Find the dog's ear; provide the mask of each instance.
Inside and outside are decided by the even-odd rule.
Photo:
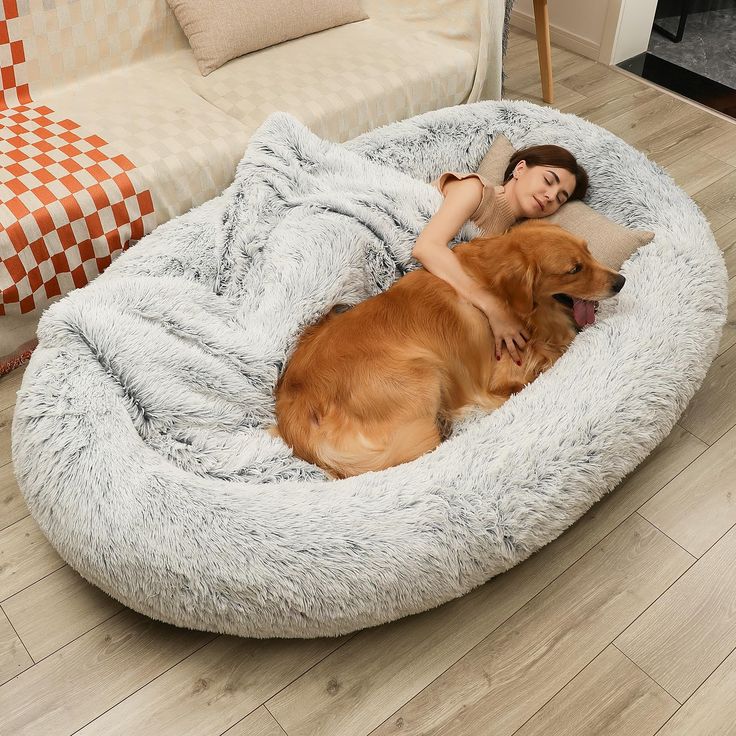
[[[521,317],[528,317],[533,310],[534,298],[534,289],[537,273],[534,265],[521,261],[506,270],[502,277],[499,285],[502,292],[501,296],[507,303],[512,311]]]

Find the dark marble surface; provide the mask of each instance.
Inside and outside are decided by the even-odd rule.
[[[713,80],[647,52],[621,62],[618,66],[656,84],[722,113],[736,120],[736,89]]]
[[[688,17],[682,42],[674,43],[655,31],[651,35],[648,51],[654,55],[736,89],[736,2],[734,7],[712,11],[691,13]],[[676,32],[680,17],[658,18],[657,23],[672,33]]]

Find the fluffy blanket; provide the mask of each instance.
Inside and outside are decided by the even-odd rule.
[[[17,403],[13,432],[15,472],[33,515],[61,555],[86,578],[142,614],[187,627],[252,636],[332,636],[430,608],[472,589],[552,540],[642,460],[669,431],[699,384],[715,354],[727,304],[723,260],[701,213],[661,170],[614,136],[577,118],[526,103],[489,102],[437,111],[366,134],[342,146],[321,140],[288,114],[273,114],[254,135],[231,186],[220,197],[160,227],[114,263],[103,276],[49,308],[39,325],[39,346],[29,365]],[[519,146],[551,141],[572,149],[592,176],[590,204],[622,223],[655,231],[657,237],[624,265],[627,285],[618,299],[602,303],[597,324],[581,333],[556,366],[496,412],[469,420],[435,451],[410,464],[337,482],[326,481],[320,470],[298,459],[261,429],[273,421],[273,388],[301,330],[337,303],[355,303],[386,288],[413,264],[409,254],[417,235],[442,200],[428,182],[444,169],[475,169],[497,132]],[[459,239],[473,238],[477,229],[468,224]]]

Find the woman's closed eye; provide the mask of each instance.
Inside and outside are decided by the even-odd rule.
[[[564,204],[567,200],[567,196],[566,192],[562,191],[556,195],[556,200],[560,205]],[[545,181],[548,186],[552,186],[555,182],[554,182],[547,177],[545,177]]]

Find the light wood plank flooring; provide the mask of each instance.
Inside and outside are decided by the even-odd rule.
[[[386,736],[396,734],[558,736],[615,734],[620,736],[736,734],[736,334],[736,276],[731,279],[731,319],[705,383],[667,439],[637,470],[561,537],[522,564],[462,598],[427,613],[345,637],[310,641],[248,640],[178,629],[143,618],[89,585],[57,556],[27,511],[10,469],[10,427],[21,371],[0,379],[0,734],[42,736],[136,734],[140,736]],[[632,78],[556,47],[553,56],[558,107],[605,126],[662,164],[702,207],[724,252],[731,276],[736,274],[736,126]],[[508,58],[507,96],[542,103],[535,41],[513,30]]]

